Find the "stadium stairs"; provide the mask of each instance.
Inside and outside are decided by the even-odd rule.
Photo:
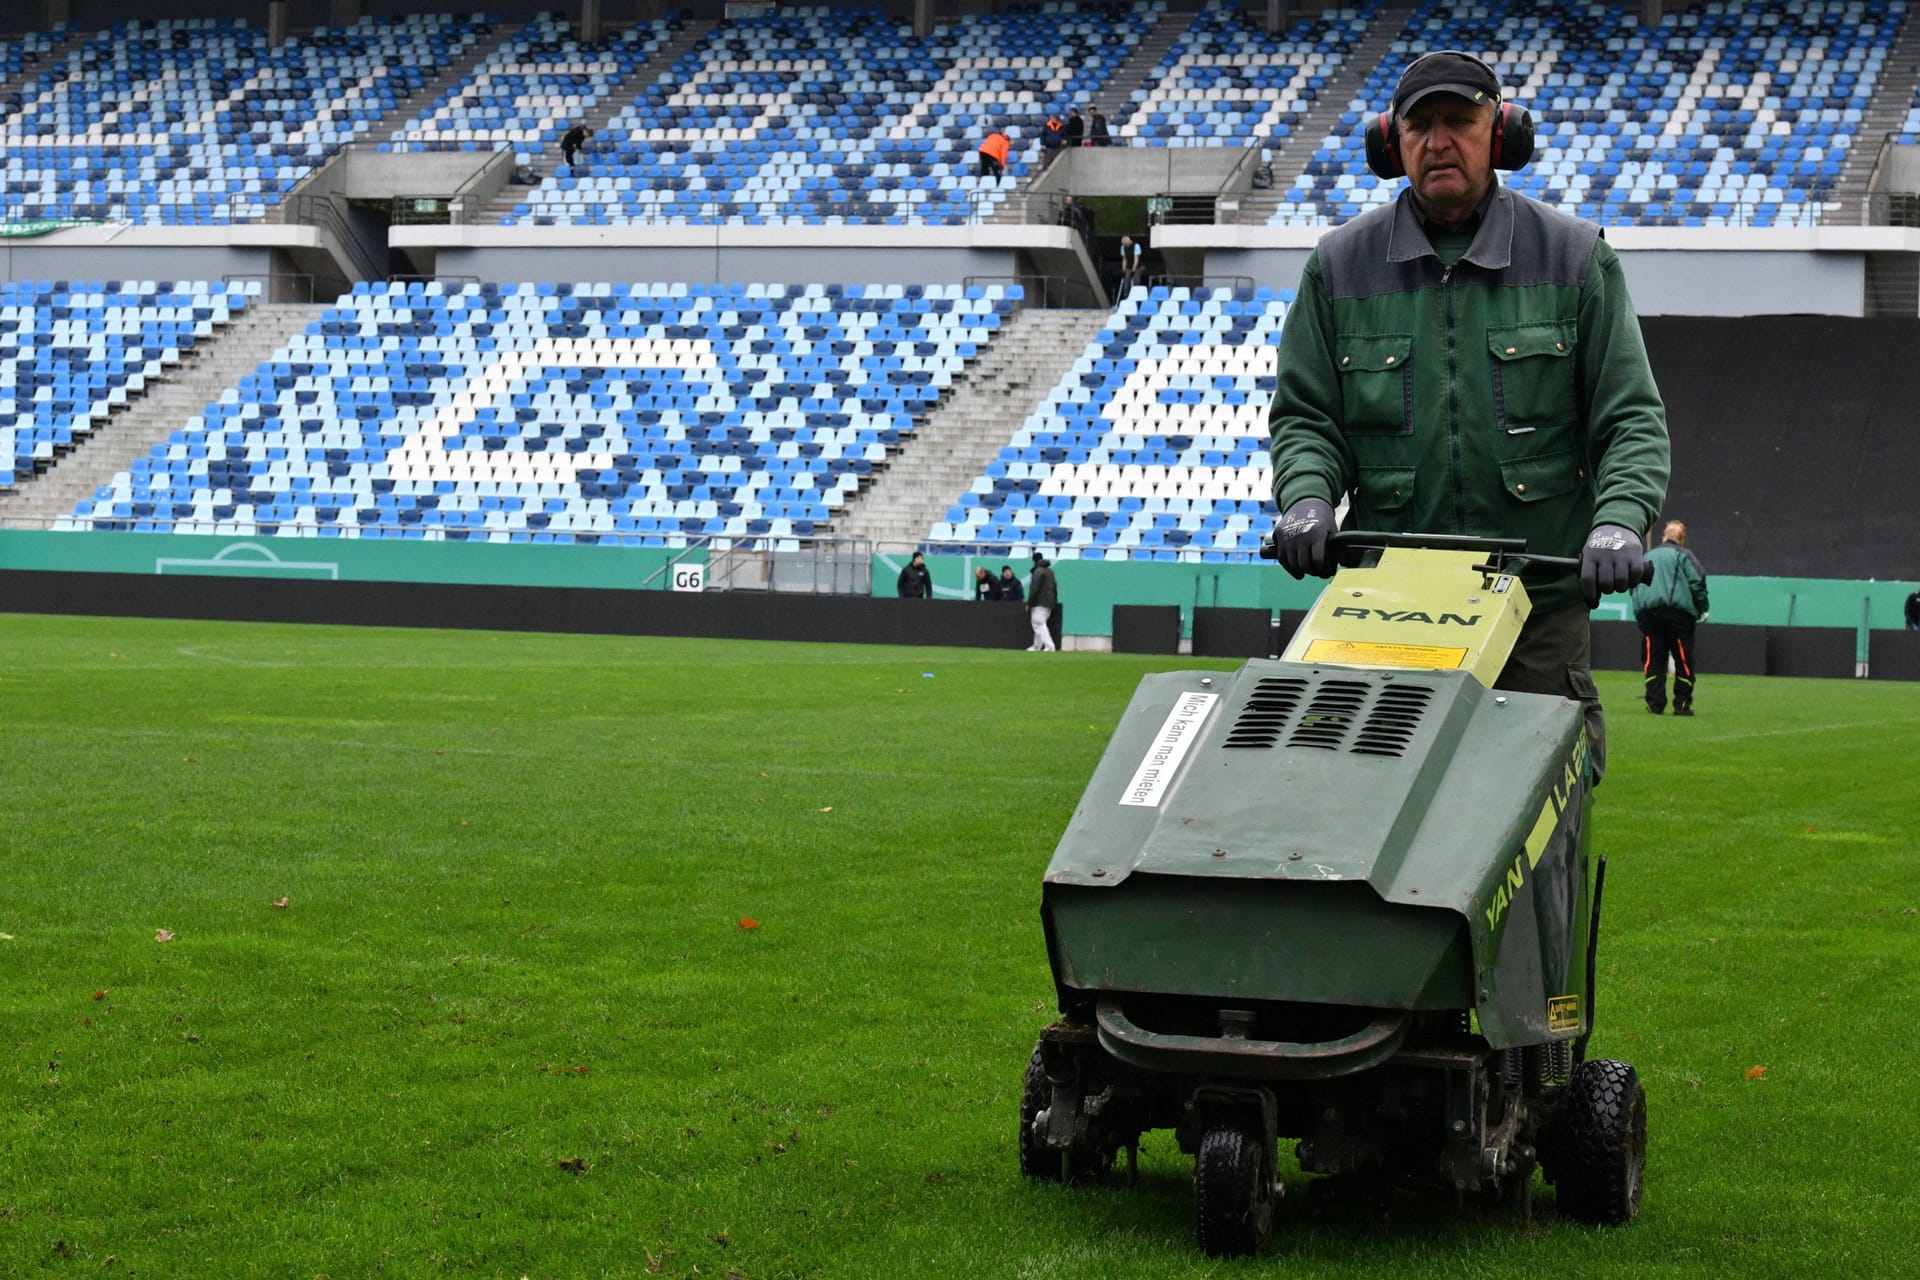
[[[1871,225],[1874,221],[1871,208],[1871,181],[1885,141],[1900,134],[1902,125],[1920,87],[1920,23],[1911,6],[1903,16],[1899,34],[1881,67],[1881,75],[1835,186],[1837,209],[1830,209],[1823,222],[1827,225]]]
[[[443,92],[470,74],[489,56],[501,37],[496,32],[495,36],[475,45],[470,57],[451,64],[425,83],[419,91],[397,102],[369,131],[367,140],[357,145],[368,146],[385,139],[408,122],[423,104],[435,101]],[[287,223],[299,220],[293,216],[299,196],[311,193],[327,173],[327,165],[322,163],[315,166],[305,179],[295,186],[270,214],[266,221]]]
[[[1267,225],[1288,190],[1279,175],[1295,173],[1310,159],[1323,138],[1341,128],[1342,113],[1356,109],[1353,104],[1372,71],[1386,58],[1394,42],[1400,38],[1413,13],[1412,7],[1382,8],[1374,16],[1364,37],[1346,58],[1337,77],[1316,100],[1306,118],[1281,146],[1273,150],[1269,163],[1275,180],[1269,189],[1248,191],[1241,194],[1237,222],[1244,224]]]
[[[1110,319],[1109,311],[1028,308],[1013,313],[982,357],[968,368],[967,378],[916,430],[911,443],[890,462],[883,478],[865,488],[834,523],[834,537],[869,540],[881,548],[920,544],[935,521],[992,461],[1048,390],[1052,388]]]
[[[74,30],[67,33],[64,38],[37,56],[30,55],[20,70],[13,76],[0,81],[0,102],[12,102],[20,100],[26,87],[34,78],[52,68],[64,65],[67,59],[85,46],[96,33],[90,30]]]
[[[0,525],[15,528],[46,528],[153,449],[230,388],[327,311],[330,304],[256,304],[218,332],[216,341],[201,344],[162,377],[150,381],[145,392],[114,417],[110,427],[96,432],[11,494],[0,496]]]
[[[1130,55],[1119,67],[1098,95],[1098,105],[1108,109],[1110,127],[1118,123],[1120,108],[1130,104],[1130,96],[1135,89],[1151,84],[1155,78],[1155,69],[1184,33],[1193,15],[1190,11],[1162,13]],[[1037,171],[1019,183],[1006,201],[982,220],[987,224],[1015,225],[1048,220],[1030,216],[1029,206],[1036,186],[1044,185],[1045,171]],[[1083,115],[1090,117],[1090,109],[1096,102],[1082,104]],[[1045,121],[1034,121],[1035,130]]]
[[[613,117],[630,105],[655,77],[673,67],[681,57],[704,42],[718,24],[714,19],[690,20],[632,76],[616,91],[608,94],[584,114],[583,122],[604,145],[605,131]],[[525,202],[535,185],[509,182],[472,221],[479,225],[499,225],[506,221],[516,207]],[[544,178],[557,171],[561,162],[558,149],[536,162],[533,167]],[[590,139],[586,153],[590,162],[595,141]]]

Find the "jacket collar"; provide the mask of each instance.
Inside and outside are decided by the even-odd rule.
[[[1487,198],[1480,210],[1480,225],[1463,258],[1486,270],[1501,270],[1511,265],[1515,221],[1514,196],[1495,176]],[[1387,257],[1390,262],[1406,262],[1437,255],[1427,234],[1410,185],[1402,191],[1395,204]]]

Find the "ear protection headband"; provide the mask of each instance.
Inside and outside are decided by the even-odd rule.
[[[1535,147],[1535,128],[1530,112],[1525,108],[1503,100],[1495,103],[1490,157],[1493,168],[1508,171],[1520,170],[1533,159]],[[1391,107],[1366,121],[1364,145],[1368,167],[1378,178],[1391,180],[1405,176],[1406,171],[1400,152],[1397,124]],[[1422,58],[1445,52],[1458,53],[1462,51],[1433,51]]]

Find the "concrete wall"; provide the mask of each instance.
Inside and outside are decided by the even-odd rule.
[[[435,272],[443,277],[470,276],[489,281],[553,280],[596,281],[875,283],[957,283],[969,277],[1012,277],[1017,256],[1012,250],[912,249],[853,247],[808,250],[804,255],[774,247],[714,245],[701,246],[506,248],[441,249]]]
[[[136,279],[217,281],[230,276],[267,275],[272,268],[272,250],[235,247],[178,247],[174,248],[90,246],[72,247],[0,240],[0,280],[95,281]]]
[[[1111,147],[1107,148],[1083,148],[1067,152],[1052,164],[1034,189],[1092,196],[1211,192],[1219,190],[1247,154],[1241,148]]]

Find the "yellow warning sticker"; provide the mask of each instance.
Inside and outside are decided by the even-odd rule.
[[[1577,994],[1549,998],[1548,1008],[1548,1027],[1550,1033],[1577,1032],[1580,1026],[1580,998]]]
[[[1464,648],[1350,641],[1331,639],[1316,639],[1309,644],[1304,655],[1304,661],[1341,665],[1357,665],[1433,669],[1459,669],[1470,650]]]

